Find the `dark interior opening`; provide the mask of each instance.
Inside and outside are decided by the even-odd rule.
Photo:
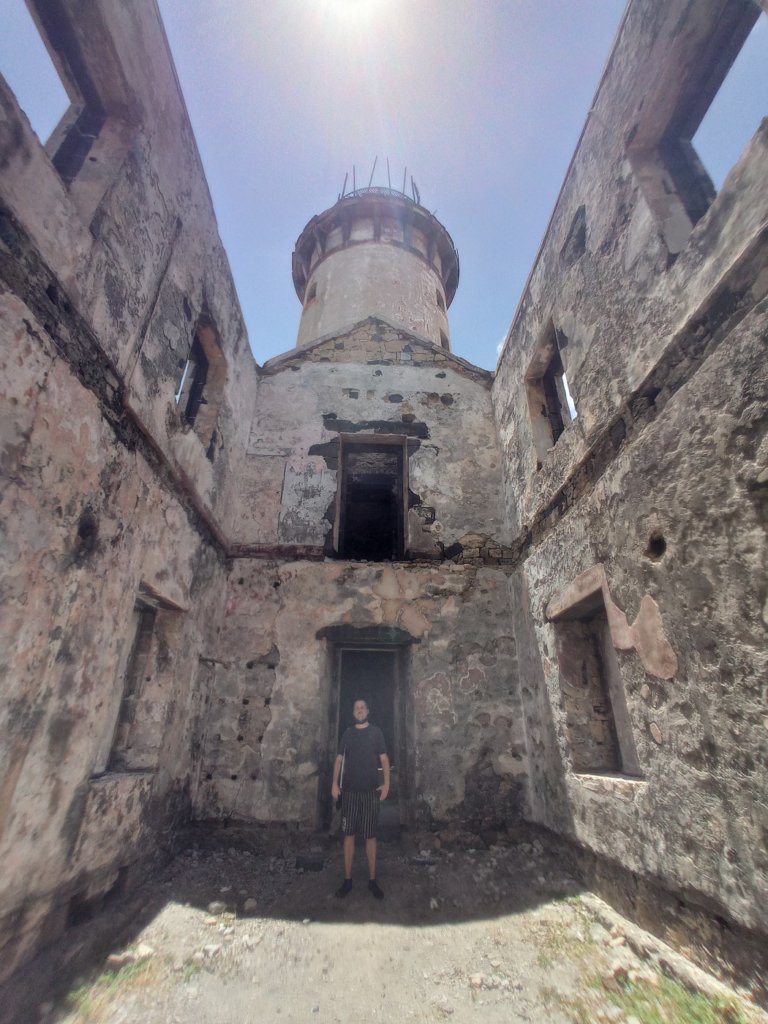
[[[193,425],[201,406],[205,401],[204,392],[208,374],[209,362],[199,338],[195,337],[191,346],[188,357],[184,365],[176,396],[176,402],[183,410],[183,414],[188,424]]]
[[[345,447],[343,454],[342,486],[339,543],[339,556],[345,558],[375,561],[396,560],[403,557],[404,526],[403,521],[403,458],[402,447],[389,445],[362,444]]]
[[[392,650],[368,650],[342,649],[341,654],[341,665],[339,717],[339,737],[349,727],[355,724],[352,712],[354,701],[358,699],[365,700],[369,708],[371,722],[379,727],[384,735],[388,754],[391,763],[395,761],[395,710],[396,652]]]
[[[384,644],[375,646],[335,646],[335,683],[331,692],[327,778],[321,786],[320,818],[326,828],[330,823],[334,808],[330,797],[330,781],[339,742],[346,728],[355,725],[351,710],[356,699],[366,700],[370,713],[370,722],[382,730],[391,768],[390,792],[387,800],[380,806],[379,839],[397,839],[400,834],[401,824],[405,820],[408,796],[405,700],[403,681],[405,673],[404,650],[401,645]],[[383,782],[383,770],[379,776]]]
[[[542,379],[542,387],[544,394],[547,416],[552,434],[553,444],[557,441],[565,429],[559,385],[562,379],[564,372],[558,347],[555,342],[553,354]]]

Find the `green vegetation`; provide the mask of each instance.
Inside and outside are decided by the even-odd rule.
[[[69,1015],[66,1020],[73,1023],[95,1024],[105,1018],[116,997],[134,989],[142,987],[154,976],[154,966],[150,959],[126,964],[116,971],[105,969],[94,978],[88,979],[70,991],[66,997],[65,1005]]]
[[[701,993],[692,991],[677,981],[658,974],[658,984],[639,983],[626,980],[617,982],[616,988],[607,989],[600,978],[593,985],[600,990],[601,1002],[608,1001],[623,1011],[625,1018],[634,1018],[641,1024],[749,1024],[753,1017],[747,1016],[736,1000],[707,996]],[[596,1019],[594,1002],[587,997],[570,1002],[576,1024],[592,1024]]]

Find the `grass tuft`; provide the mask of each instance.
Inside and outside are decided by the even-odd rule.
[[[652,985],[628,980],[619,981],[615,987],[606,988],[601,979],[595,979],[594,986],[600,993],[600,1000],[603,1005],[608,1001],[623,1012],[625,1018],[634,1018],[641,1024],[750,1024],[750,1019],[736,1000],[717,996],[712,997],[689,989],[679,981],[658,974],[658,982]],[[575,1024],[590,1024],[596,1019],[594,1002],[586,997],[569,1002]]]
[[[145,960],[127,964],[117,970],[105,969],[94,978],[86,980],[70,991],[66,997],[65,1005],[68,1012],[67,1021],[73,1024],[96,1024],[107,1016],[117,996],[143,987],[154,978],[156,965],[150,960]]]

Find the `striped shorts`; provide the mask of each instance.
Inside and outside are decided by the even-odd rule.
[[[366,840],[375,836],[379,818],[380,796],[377,789],[359,792],[353,791],[342,791],[342,831],[345,836],[359,835]]]

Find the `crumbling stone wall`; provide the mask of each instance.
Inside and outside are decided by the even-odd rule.
[[[511,581],[530,760],[533,817],[641,877],[655,879],[700,907],[749,927],[762,928],[766,917],[764,806],[765,699],[765,322],[768,137],[764,121],[706,212],[675,243],[646,190],[630,140],[644,130],[663,82],[667,112],[679,102],[681,118],[694,80],[706,79],[713,38],[730,23],[716,3],[659,5],[642,1],[631,4],[502,356],[492,392],[503,445],[508,516],[518,530],[521,570]],[[576,641],[575,626],[588,621],[604,594],[572,605],[568,630],[560,627],[551,602],[598,566],[605,576],[617,681],[637,759],[637,770],[585,771],[569,714],[569,667]],[[542,457],[531,390],[550,355],[554,336],[578,414]],[[594,712],[593,738],[604,726]]]
[[[199,816],[292,821],[315,827],[319,804],[329,800],[326,766],[334,755],[335,723],[330,720],[334,681],[330,650],[336,630],[393,632],[408,648],[408,670],[402,684],[408,725],[407,816],[410,822],[452,822],[486,830],[506,827],[526,813],[526,759],[514,642],[507,603],[507,578],[501,569],[456,565],[291,562],[237,559],[230,575],[217,655],[216,685],[196,806]]]
[[[406,551],[410,557],[441,558],[450,547],[454,556],[462,551],[461,537],[483,531],[496,549],[506,536],[501,503],[501,466],[489,395],[490,375],[412,336],[372,318],[342,337],[329,339],[271,362],[261,380],[242,477],[238,542],[245,548],[256,545],[275,551],[278,546],[315,548],[317,554],[333,552],[340,436],[404,436],[407,440],[409,503]]]
[[[765,462],[768,129],[762,125],[716,197],[676,134],[691,120],[690,98],[712,95],[713,56],[735,53],[757,8],[734,0],[632,0],[495,376],[375,317],[255,368],[155,4],[91,4],[85,21],[75,0],[60,0],[60,14],[73,31],[58,34],[47,3],[34,5],[67,74],[86,66],[102,120],[86,157],[64,144],[82,110],[73,108],[44,148],[0,80],[0,309],[3,445],[3,705],[0,709],[0,918],[3,974],[170,849],[178,825],[194,815],[318,824],[326,797],[334,737],[335,651],[364,637],[402,652],[405,820],[495,831],[526,815],[573,839],[602,865],[623,865],[642,893],[668,889],[719,918],[763,931],[768,907],[765,819]],[[401,440],[408,471],[405,559],[396,563],[334,560],[340,444],[384,436]],[[198,419],[175,399],[194,340],[208,363],[207,401]],[[667,162],[669,144],[688,167],[687,185]],[[572,423],[565,409],[564,369],[579,414]]]
[[[0,849],[5,867],[0,882],[1,975],[5,975],[43,939],[49,940],[111,892],[121,891],[151,861],[171,849],[178,823],[188,820],[200,757],[201,700],[195,677],[216,631],[225,572],[224,536],[239,452],[244,449],[244,406],[255,385],[256,373],[198,159],[155,5],[91,5],[84,21],[76,4],[63,2],[60,14],[72,32],[51,31],[50,42],[72,74],[87,65],[108,117],[80,168],[65,162],[56,146],[67,133],[65,123],[45,150],[5,84],[0,82],[0,314],[3,413],[2,587],[3,704],[0,710]],[[173,397],[198,324],[204,324],[215,347],[216,414],[205,443],[181,415]],[[134,693],[125,695],[126,675],[135,633],[134,606],[138,600],[151,622]],[[133,725],[122,730],[121,769],[117,770],[113,737],[118,719]]]

